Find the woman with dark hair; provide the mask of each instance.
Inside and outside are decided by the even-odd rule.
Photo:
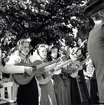
[[[53,77],[54,83],[55,92],[56,96],[57,102],[58,105],[71,105],[71,91],[69,90],[71,89],[70,85],[71,87],[70,83],[71,85],[69,74],[72,72],[68,71],[67,72],[68,67],[64,68],[64,67],[60,70],[63,72],[55,72]],[[53,46],[51,49],[51,58],[52,60],[57,59],[58,59],[59,55],[59,48],[57,46]],[[61,49],[61,55],[59,56],[65,56],[65,59],[68,59],[68,57],[66,57],[67,55],[65,51],[65,49]],[[69,68],[72,70],[75,70],[71,68]]]
[[[65,102],[66,101],[65,98],[65,89],[63,81],[60,74],[62,73],[59,72],[58,74],[54,74],[54,76],[52,77],[54,81],[54,87],[56,96],[57,102],[58,105],[66,105]],[[53,60],[58,59],[59,55],[59,48],[57,46],[53,46],[50,50],[50,54],[51,60]]]
[[[50,50],[50,57],[51,59],[49,60],[54,60],[60,57],[59,51],[59,47],[57,46],[52,46]]]

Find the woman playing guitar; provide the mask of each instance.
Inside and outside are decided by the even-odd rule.
[[[8,64],[4,66],[2,64],[2,56],[1,43],[0,44],[0,72],[6,73],[6,74],[10,73],[11,74],[15,74],[27,72],[28,75],[29,73],[32,69],[31,67],[27,66],[21,66],[23,65],[19,66],[15,65],[11,63],[12,64]]]
[[[20,105],[38,105],[38,90],[37,83],[35,77],[34,77],[29,83],[22,85],[19,84],[17,95],[17,104]],[[28,40],[24,39],[23,39],[19,41],[17,45],[17,50],[12,54],[11,55],[8,62],[5,64],[9,65],[11,64],[15,65],[19,63],[27,64],[27,65],[31,63],[29,59],[29,53],[31,48],[30,43]],[[22,75],[31,75],[32,71],[32,68],[27,74],[27,72]],[[15,72],[15,69],[14,70]]]
[[[40,105],[57,105],[56,98],[53,86],[52,81],[50,78],[51,76],[50,77],[51,73],[49,72],[45,72],[44,74],[40,75],[37,76],[37,80],[38,80],[40,85],[39,85],[41,89],[41,96]],[[37,55],[34,59],[35,62],[35,60],[39,60],[44,64],[46,61],[47,63],[47,53],[48,51],[45,44],[40,44],[37,49]],[[41,82],[42,81],[44,82]]]
[[[80,101],[83,102],[87,102],[89,98],[88,90],[86,85],[84,76],[83,71],[84,70],[83,67],[85,66],[83,66],[86,62],[87,61],[83,55],[82,52],[82,48],[81,48],[87,40],[86,40],[82,42],[80,46],[81,47],[73,47],[71,51],[70,50],[71,54],[70,52],[70,57],[73,61],[72,65],[75,66],[76,66],[78,65],[79,69],[77,69],[77,71],[75,73],[71,74],[72,79],[74,77],[75,78],[77,83],[78,89],[80,96]],[[78,74],[75,76],[73,76],[73,74]]]
[[[74,69],[69,66],[66,65],[62,67],[59,71],[62,71],[60,72],[55,72],[53,78],[54,82],[54,86],[56,95],[57,103],[59,105],[71,105],[71,101],[70,90],[71,86],[70,88],[71,84],[70,86],[71,81],[70,83],[70,76],[69,78],[70,75],[68,74],[71,74],[73,70],[76,70]],[[59,47],[54,45],[55,46],[52,46],[50,50],[51,54],[50,52],[51,58],[51,60],[53,60],[57,59],[62,56],[64,56],[64,57],[67,61],[68,58],[66,54],[66,52],[63,48],[63,50],[59,49]],[[60,51],[62,52],[59,52]]]

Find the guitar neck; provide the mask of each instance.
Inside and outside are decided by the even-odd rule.
[[[86,62],[88,59],[84,59],[86,60],[82,61],[80,66],[83,66]]]
[[[60,60],[61,59],[57,59],[55,60],[41,64],[36,66],[37,69],[40,69],[53,64],[56,63],[58,63]]]
[[[54,70],[56,71],[60,69],[64,66],[65,66],[71,62],[73,60],[67,60],[63,62],[56,67],[55,68]]]
[[[50,65],[45,67],[45,72],[48,72],[54,69],[57,63],[54,63]]]

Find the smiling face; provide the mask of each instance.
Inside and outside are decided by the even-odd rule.
[[[38,51],[40,56],[42,59],[46,59],[47,57],[47,49],[44,47],[40,47]]]
[[[22,48],[21,51],[24,55],[28,55],[30,50],[30,47],[29,42],[25,42],[22,44]]]

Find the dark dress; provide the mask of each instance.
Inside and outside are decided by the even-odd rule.
[[[77,78],[71,78],[71,99],[72,105],[80,105],[81,104],[80,93],[79,95],[78,85],[76,79]]]
[[[66,105],[68,104],[64,104],[66,103],[66,99],[64,98],[66,98],[65,93],[66,90],[65,89],[64,83],[62,79],[60,73],[59,75],[55,75],[53,76],[54,84],[55,93],[56,95],[57,105]],[[70,99],[69,98],[69,100],[70,100]],[[70,105],[70,104],[69,103],[69,105]]]
[[[38,92],[37,83],[35,78],[33,78],[30,83],[29,83],[25,85],[20,85],[18,89],[17,98],[17,104],[20,105],[38,105]]]
[[[61,74],[61,78],[62,78],[64,84],[65,94],[65,105],[72,105],[71,100],[71,82],[70,75],[69,74],[64,72],[65,73]]]
[[[37,82],[35,78],[36,77],[32,78],[32,80],[27,84],[23,85],[19,85],[18,91],[17,94],[17,104],[20,105],[38,105],[39,101],[38,103],[38,89]],[[27,60],[24,61],[23,59],[21,62],[24,62],[28,64],[30,63],[30,61],[27,57]]]
[[[17,95],[16,93],[17,97],[17,105],[39,105],[38,97],[39,99],[38,91],[38,87],[37,82],[35,78],[36,77],[32,78],[32,79],[28,84],[24,85],[19,85],[18,83],[19,87],[16,87],[19,89],[16,89]],[[24,65],[24,63],[29,65],[31,63],[29,58],[28,57],[25,59],[24,59],[19,55],[19,51],[14,52],[10,57],[9,60],[6,64],[20,65],[18,64],[23,65]],[[16,83],[15,79],[15,77],[14,80]],[[14,77],[14,75],[12,76]]]
[[[76,78],[78,82],[79,87],[78,85],[78,87],[80,94],[81,103],[88,103],[89,101],[89,95],[87,85],[85,81],[84,74],[83,73],[83,69],[79,71],[78,74],[77,78]]]

